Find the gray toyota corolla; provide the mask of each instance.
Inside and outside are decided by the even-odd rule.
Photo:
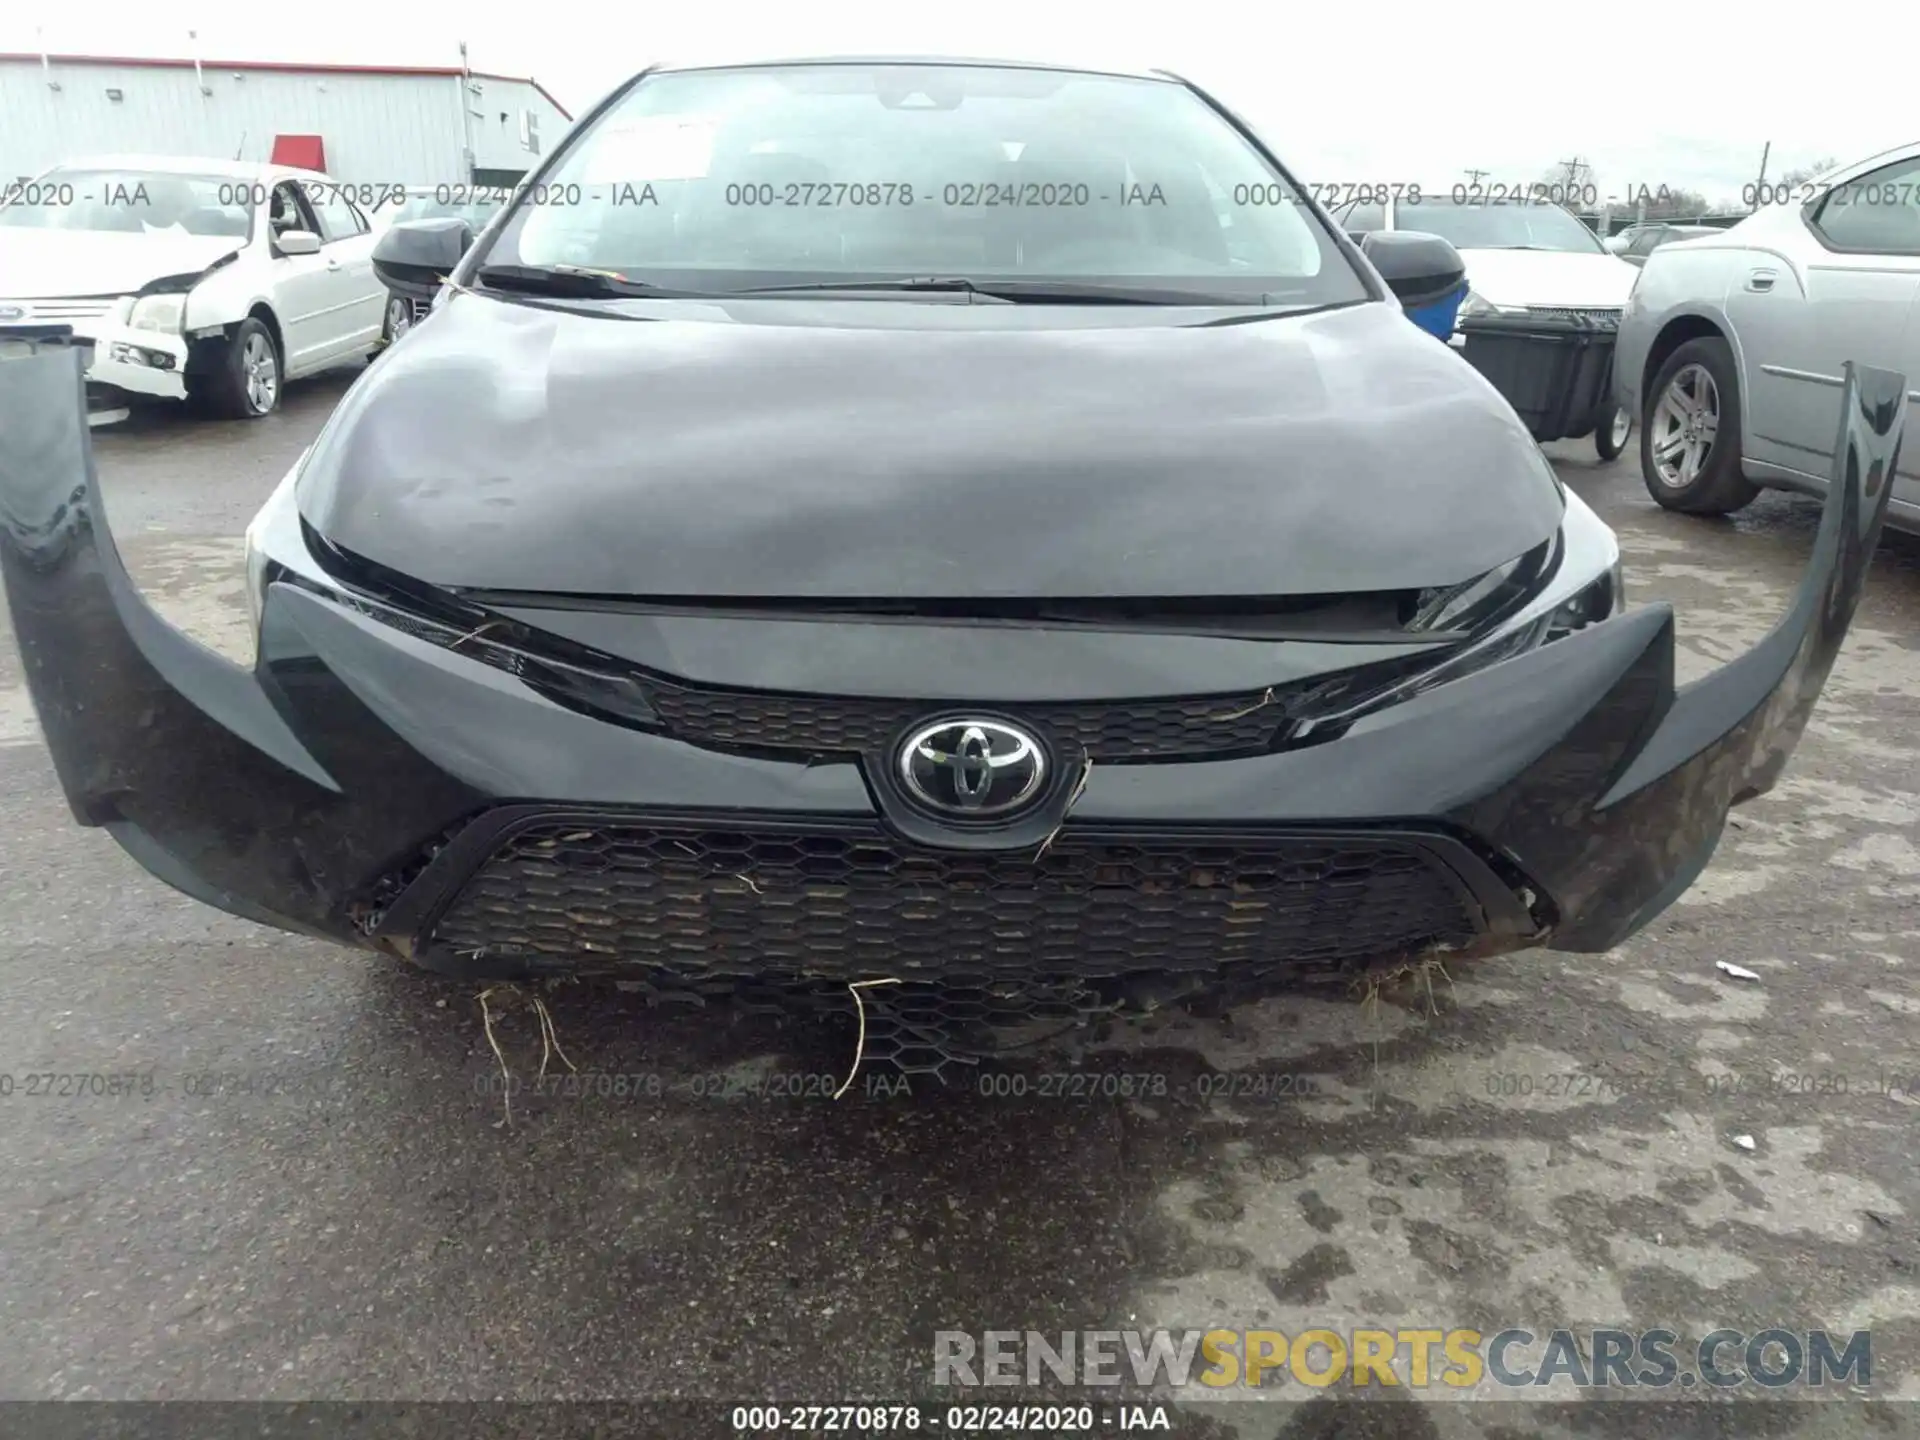
[[[388,283],[435,297],[429,316],[368,369],[248,531],[258,660],[240,668],[169,628],[131,586],[109,535],[87,449],[79,350],[59,331],[9,331],[0,343],[0,555],[28,679],[71,808],[167,883],[234,914],[470,975],[611,974],[671,992],[895,980],[1026,1007],[1356,980],[1435,956],[1616,946],[1679,896],[1710,858],[1730,807],[1771,787],[1799,736],[1850,620],[1879,530],[1900,419],[1901,377],[1860,369],[1833,395],[1842,461],[1798,597],[1759,647],[1693,686],[1675,688],[1670,608],[1624,608],[1615,537],[1557,478],[1505,400],[1401,309],[1460,281],[1445,244],[1404,234],[1358,250],[1242,122],[1182,79],[966,62],[818,61],[642,73],[589,114],[478,238],[457,219],[396,226],[378,256]]]

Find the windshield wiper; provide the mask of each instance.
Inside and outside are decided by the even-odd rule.
[[[572,298],[613,298],[639,296],[646,297],[711,298],[708,292],[682,291],[631,280],[614,272],[567,265],[536,266],[502,264],[482,266],[475,276],[487,288]]]
[[[963,276],[932,276],[823,282],[757,288],[733,293],[752,296],[815,292],[963,292],[986,299],[1014,303],[1046,303],[1051,302],[1111,304],[1204,305],[1255,303],[1247,300],[1194,293],[1175,289],[1154,289],[1091,282],[989,278],[978,280]]]

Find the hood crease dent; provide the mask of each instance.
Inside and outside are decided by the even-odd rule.
[[[856,300],[622,301],[610,316],[457,293],[370,369],[317,442],[297,482],[301,514],[339,548],[439,587],[577,595],[945,599],[1307,595],[1453,584],[1514,558],[1553,533],[1564,505],[1549,464],[1505,400],[1459,357],[1383,303],[1228,327],[1198,325],[1218,311],[1168,307],[980,306]]]

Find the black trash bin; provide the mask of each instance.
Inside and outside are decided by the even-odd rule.
[[[1521,316],[1463,316],[1458,325],[1464,357],[1500,391],[1539,442],[1589,435],[1613,415],[1611,371],[1619,324],[1619,311],[1568,309],[1555,311],[1535,310]]]

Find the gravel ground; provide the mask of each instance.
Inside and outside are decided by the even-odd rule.
[[[1920,541],[1891,535],[1807,739],[1778,790],[1740,811],[1711,868],[1684,900],[1628,945],[1601,958],[1523,953],[1442,982],[1428,1007],[1275,1000],[1213,1021],[1166,1016],[1034,1053],[1018,1073],[1162,1074],[1164,1098],[992,1098],[973,1082],[824,1101],[696,1097],[691,1076],[842,1072],[848,1057],[801,1027],[651,1012],[633,995],[575,985],[548,997],[560,1041],[583,1072],[663,1076],[670,1096],[519,1095],[507,1124],[474,990],[227,918],[153,882],[101,832],[72,825],[39,736],[13,645],[0,646],[0,1072],[153,1072],[154,1095],[0,1098],[0,1398],[446,1400],[692,1398],[719,1417],[718,1400],[929,1397],[936,1330],[1198,1327],[1402,1327],[1873,1330],[1872,1402],[1812,1404],[1788,1390],[1754,1411],[1685,1404],[1658,1419],[1670,1434],[1883,1435],[1903,1431],[1920,1384],[1920,1188],[1911,1146],[1920,1105],[1920,899]],[[253,426],[159,415],[95,436],[111,522],[137,580],[173,620],[214,645],[247,652],[239,535],[354,377],[350,371],[293,387],[283,413]],[[1634,452],[1610,467],[1568,444],[1551,448],[1563,478],[1622,532],[1632,598],[1674,601],[1689,674],[1739,653],[1771,624],[1802,568],[1818,512],[1813,501],[1769,495],[1730,524],[1671,517],[1647,500]],[[1388,1394],[1392,1409],[1329,1411],[1294,1383],[1260,1403],[1169,1412],[1190,1432],[1266,1436],[1654,1434],[1644,1401],[1536,1411],[1490,1390]],[[526,1074],[540,1053],[533,1016],[508,1007],[497,1026],[508,1060]],[[1245,1075],[1231,1097],[1194,1093],[1223,1072]],[[236,1077],[211,1095],[186,1090],[205,1071]],[[1756,971],[1757,983],[1718,974],[1722,959]]]

